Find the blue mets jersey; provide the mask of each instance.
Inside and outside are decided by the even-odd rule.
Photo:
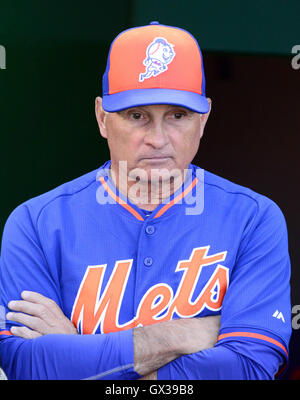
[[[3,233],[0,264],[0,302],[3,317],[8,310],[7,305],[10,300],[20,299],[22,290],[36,291],[54,300],[73,323],[81,335],[48,335],[29,340],[13,336],[9,328],[17,323],[2,319],[0,329],[0,363],[10,379],[81,379],[92,377],[110,379],[139,379],[133,367],[133,328],[173,319],[221,315],[221,325],[218,341],[214,348],[179,358],[158,370],[158,379],[258,379],[267,376],[272,378],[288,357],[288,348],[291,331],[290,314],[290,264],[285,220],[278,206],[271,200],[244,187],[237,185],[191,164],[184,185],[151,212],[140,209],[116,189],[109,175],[110,161],[100,168],[22,204],[14,210],[8,219]],[[228,360],[232,361],[233,369],[228,368]]]

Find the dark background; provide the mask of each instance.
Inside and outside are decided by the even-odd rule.
[[[213,99],[213,108],[195,163],[212,172],[239,184],[246,186],[273,199],[282,209],[287,221],[292,267],[292,305],[300,305],[299,273],[300,253],[297,241],[299,234],[299,151],[300,69],[292,69],[292,47],[300,44],[300,4],[298,0],[289,1],[271,0],[243,2],[237,0],[204,2],[199,0],[165,1],[116,0],[107,2],[89,0],[81,1],[19,1],[0,3],[0,44],[6,48],[6,69],[0,70],[0,177],[1,181],[0,214],[0,235],[7,218],[13,209],[22,202],[99,167],[109,156],[106,142],[100,137],[94,114],[94,99],[101,94],[101,81],[110,44],[119,32],[130,27],[147,24],[153,20],[187,29],[196,37],[203,51],[207,85],[207,95]],[[300,329],[294,329],[290,345],[290,364],[282,379],[300,379]]]

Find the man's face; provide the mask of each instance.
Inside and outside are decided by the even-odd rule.
[[[193,159],[197,152],[207,118],[209,113],[205,114],[198,114],[180,106],[166,105],[155,105],[136,107],[113,113],[103,112],[101,98],[96,97],[96,115],[101,135],[107,139],[111,157],[111,167],[114,172],[118,172],[120,161],[126,161],[128,173],[137,169],[144,171],[148,180],[160,171],[177,171],[183,173]]]

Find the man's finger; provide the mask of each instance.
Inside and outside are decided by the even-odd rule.
[[[23,300],[14,300],[16,301],[11,301],[8,303],[8,307],[10,310],[17,311],[31,315],[39,318],[50,324],[55,320],[55,318],[53,314],[49,308],[44,305]]]
[[[38,312],[39,308],[35,305],[37,304],[29,302],[28,301],[20,300],[13,300],[8,303],[8,308],[11,310],[23,312],[33,315],[37,315],[39,311]]]
[[[33,330],[44,335],[45,334],[78,334],[77,330],[74,325],[63,313],[63,312],[54,301],[36,292],[24,291],[20,294],[24,300],[18,300],[10,301],[8,304],[9,310],[18,311],[17,313],[8,313],[7,318],[11,320],[27,326]]]
[[[21,293],[21,297],[26,301],[28,301],[34,303],[43,305],[48,308],[53,310],[53,312],[57,312],[62,313],[62,312],[60,308],[56,303],[55,301],[49,298],[44,296],[41,294],[37,292],[31,291],[24,291]]]
[[[16,336],[21,337],[25,339],[33,339],[42,336],[39,332],[33,331],[30,329],[26,327],[22,327],[13,326],[10,330],[13,335]]]
[[[25,325],[31,329],[42,334],[43,334],[47,332],[49,328],[45,322],[39,318],[26,314],[20,312],[16,313],[12,312],[8,312],[10,313],[7,313],[6,318],[11,321],[17,322],[23,325]]]

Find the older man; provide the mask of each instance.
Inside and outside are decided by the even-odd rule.
[[[290,298],[289,285],[290,267],[285,220],[279,208],[267,198],[201,169],[191,163],[197,151],[211,107],[211,101],[206,98],[202,55],[196,40],[186,31],[154,22],[149,25],[124,31],[112,42],[103,79],[103,98],[96,97],[95,112],[101,134],[108,142],[111,159],[99,169],[22,204],[9,217],[4,230],[1,258],[1,304],[7,319],[0,333],[0,360],[9,379],[194,379],[272,379],[287,359],[290,334]]]

